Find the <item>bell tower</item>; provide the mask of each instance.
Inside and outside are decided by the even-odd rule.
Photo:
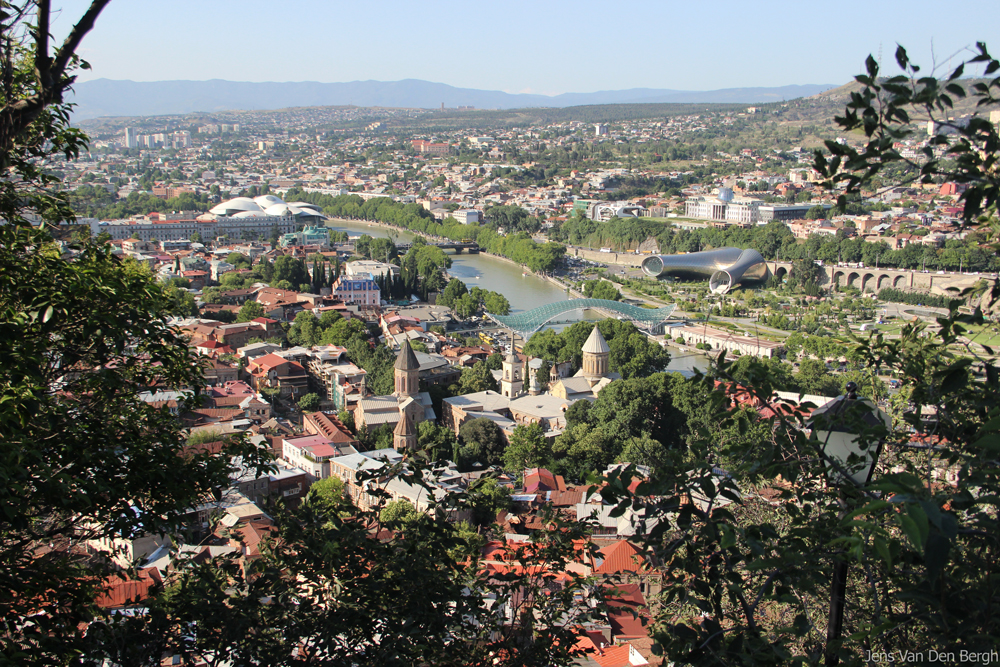
[[[394,365],[395,395],[400,398],[417,396],[419,389],[419,364],[408,340],[405,340]]]
[[[501,394],[510,399],[515,398],[522,392],[523,386],[522,367],[517,356],[512,352],[505,358],[502,364],[502,376],[500,384]]]

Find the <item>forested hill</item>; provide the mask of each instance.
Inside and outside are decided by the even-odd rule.
[[[635,103],[729,103],[750,104],[776,102],[815,94],[833,86],[812,84],[765,88],[740,88],[709,91],[682,91],[646,88],[588,93],[569,93],[553,96],[458,88],[444,84],[417,80],[389,82],[363,81],[343,83],[294,82],[171,81],[142,82],[100,79],[76,84],[70,101],[77,105],[73,115],[76,121],[105,116],[147,116],[230,110],[268,110],[292,107],[348,105],[424,109],[471,107],[482,109],[510,109],[543,107],[560,108],[572,106]]]

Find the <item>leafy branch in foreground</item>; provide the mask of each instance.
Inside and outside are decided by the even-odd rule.
[[[854,78],[864,87],[860,91],[852,92],[844,114],[834,119],[844,131],[862,130],[867,140],[862,150],[832,141],[825,142],[830,159],[817,150],[813,166],[826,178],[827,187],[844,187],[846,192],[839,197],[838,205],[844,208],[847,194],[856,193],[884,168],[895,163],[904,163],[914,168],[921,183],[931,183],[936,176],[967,186],[960,199],[964,204],[964,220],[973,222],[979,215],[995,209],[1000,193],[1000,171],[997,167],[999,142],[996,127],[980,114],[954,121],[947,116],[957,98],[974,97],[977,109],[1000,104],[1000,76],[988,78],[1000,71],[1000,63],[989,54],[985,42],[976,44],[977,54],[960,64],[948,77],[918,76],[921,67],[911,62],[905,48],[898,46],[895,59],[905,74],[881,79],[879,63],[870,55],[866,61],[866,73]],[[913,138],[917,130],[910,113],[918,113],[934,124],[935,132],[921,150],[922,160],[903,157],[897,147],[899,143]],[[967,66],[984,66],[985,80],[968,85],[963,78]]]
[[[924,324],[909,324],[891,341],[879,333],[857,343],[856,354],[865,366],[902,377],[902,401],[892,430],[859,429],[861,440],[870,447],[885,439],[871,484],[846,483],[829,474],[829,460],[806,426],[812,407],[776,400],[773,369],[757,361],[740,368],[741,384],[723,382],[718,390],[727,398],[713,420],[742,434],[753,431],[743,404],[754,405],[767,435],[728,440],[725,452],[707,432],[689,439],[688,467],[665,469],[629,494],[627,482],[607,485],[605,499],[646,511],[645,542],[668,572],[653,633],[663,654],[676,664],[708,665],[867,664],[871,655],[954,654],[988,655],[1000,645],[1000,534],[996,499],[1000,488],[1000,377],[994,356],[976,356],[963,337],[986,323],[984,315],[1000,303],[998,283],[993,279],[955,296],[966,297],[975,289],[984,296],[971,312],[959,313],[957,298],[932,336]],[[861,150],[828,142],[829,158],[817,153],[816,166],[831,187],[843,186],[848,194],[862,190],[887,165],[905,160],[894,145],[912,136],[911,107],[920,108],[951,133],[932,136],[917,167],[923,183],[940,176],[968,186],[963,195],[965,221],[985,225],[996,218],[998,200],[997,129],[980,117],[955,121],[939,119],[966,90],[963,65],[942,80],[916,76],[919,70],[900,47],[896,60],[909,75],[880,80],[878,65],[871,57],[839,123],[847,130],[861,129],[868,141]],[[832,632],[833,572],[847,571],[843,633]],[[971,85],[979,107],[998,103],[1000,78]],[[987,76],[997,73],[1000,66],[981,43],[966,64],[984,64]],[[722,452],[730,466],[723,472],[708,463]],[[730,365],[719,359],[718,375],[729,375]]]

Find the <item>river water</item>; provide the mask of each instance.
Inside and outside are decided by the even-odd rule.
[[[525,311],[547,304],[569,299],[567,293],[557,286],[530,273],[524,276],[521,266],[486,254],[451,254],[452,265],[448,272],[452,277],[460,279],[469,287],[476,286],[503,294],[511,304],[511,313]],[[345,231],[353,237],[367,234],[373,237],[392,238],[399,243],[409,243],[415,236],[411,233],[347,220],[333,219],[328,221],[327,226],[338,231]],[[673,358],[668,370],[689,374],[696,368],[706,370],[708,366],[706,357],[696,354],[688,356],[675,348],[670,350]],[[599,320],[604,317],[593,311],[571,311],[546,327],[559,331],[567,325],[566,321]]]

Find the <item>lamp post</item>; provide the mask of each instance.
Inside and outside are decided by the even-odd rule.
[[[857,383],[849,382],[846,386],[846,393],[815,410],[807,427],[811,429],[811,436],[818,441],[823,454],[828,484],[841,487],[845,484],[862,487],[869,483],[880,454],[884,439],[880,436],[874,441],[865,435],[879,428],[891,428],[891,417],[868,400],[857,396]],[[827,631],[826,654],[826,667],[835,667],[840,660],[834,646],[841,636],[846,599],[848,564],[847,560],[836,560],[832,575],[830,608]]]

